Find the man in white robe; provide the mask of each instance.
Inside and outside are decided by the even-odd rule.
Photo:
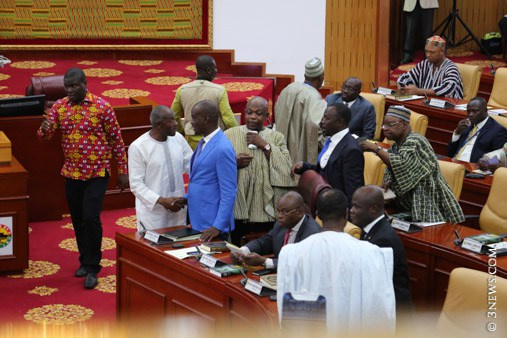
[[[150,113],[151,130],[142,135],[130,145],[128,153],[128,164],[131,174],[129,178],[131,190],[136,198],[136,213],[138,230],[149,229],[147,230],[187,224],[186,217],[186,208],[182,197],[185,193],[183,178],[183,174],[189,172],[192,150],[182,135],[176,132],[177,124],[174,117],[174,113],[166,106],[158,106]]]
[[[307,295],[322,296],[326,297],[326,323],[328,331],[354,334],[361,331],[390,332],[394,330],[396,317],[395,310],[395,297],[392,279],[393,269],[393,254],[391,248],[382,248],[367,242],[359,240],[343,232],[347,219],[347,210],[348,200],[340,190],[330,189],[320,193],[317,202],[317,212],[323,223],[322,232],[311,236],[299,243],[284,245],[279,256],[277,280],[277,297],[279,317],[284,326],[283,301],[285,293],[290,292],[294,297]]]

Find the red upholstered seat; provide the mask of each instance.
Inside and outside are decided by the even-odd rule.
[[[299,180],[298,187],[298,191],[302,196],[305,203],[309,208],[311,213],[312,217],[316,218],[316,201],[319,193],[324,189],[328,188],[332,188],[326,179],[314,170],[306,170],[301,176]]]
[[[30,85],[26,87],[25,92],[25,96],[35,95],[46,94],[46,108],[50,108],[54,103],[57,100],[67,96],[67,95],[64,89],[63,75],[57,75],[55,76],[32,77],[30,80]]]

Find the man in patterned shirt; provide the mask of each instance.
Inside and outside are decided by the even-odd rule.
[[[384,134],[389,140],[395,141],[392,147],[387,151],[371,142],[365,141],[361,143],[363,149],[375,152],[386,165],[383,187],[385,189],[391,188],[396,195],[395,204],[400,210],[410,212],[412,221],[427,222],[445,222],[458,223],[464,221],[464,215],[448,184],[442,176],[436,156],[430,144],[426,138],[411,131],[410,122],[410,111],[403,106],[391,106],[386,113],[383,126]]]
[[[102,231],[100,216],[103,201],[110,174],[110,159],[113,154],[118,164],[118,183],[121,191],[128,186],[127,162],[124,145],[114,111],[110,104],[101,98],[88,92],[86,86],[87,82],[84,72],[78,68],[70,68],[64,76],[64,87],[68,96],[55,102],[39,129],[37,135],[41,141],[49,141],[54,135],[56,130],[60,129],[62,137],[62,145],[65,161],[60,174],[65,177],[66,196],[75,232],[76,240],[80,255],[79,259],[80,265],[75,273],[75,277],[86,277],[83,286],[87,289],[93,289],[98,284],[97,275],[100,270]]]
[[[420,62],[412,69],[399,77],[397,83],[398,89],[401,94],[417,95],[442,96],[452,98],[463,99],[463,83],[458,69],[454,63],[445,56],[445,40],[438,36],[434,36],[426,39],[425,53],[426,59]]]

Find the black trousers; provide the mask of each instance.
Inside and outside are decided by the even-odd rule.
[[[79,257],[80,265],[89,273],[98,273],[101,268],[100,264],[101,256],[102,229],[100,215],[109,178],[107,173],[105,178],[99,177],[84,181],[66,178],[65,187],[67,200],[75,233],[76,240],[80,256]]]
[[[426,39],[432,36],[433,24],[434,12],[434,8],[428,9],[422,9],[420,5],[418,0],[416,6],[412,12],[406,12],[406,34],[404,48],[405,52],[412,54],[421,47],[417,44],[418,40],[418,34],[422,34],[423,41],[426,42]]]

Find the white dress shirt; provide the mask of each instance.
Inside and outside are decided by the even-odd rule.
[[[212,138],[217,134],[220,129],[221,128],[218,128],[203,138],[204,142],[202,146],[201,152],[203,151],[205,147]]]
[[[320,160],[320,167],[323,168],[326,166],[329,159],[336,146],[349,131],[349,130],[350,129],[346,128],[345,129],[331,136],[331,141],[326,151],[323,155]]]
[[[384,216],[385,215],[382,215],[380,216],[367,225],[362,229],[364,235],[362,236],[366,236],[371,230],[375,224],[381,220]]]

